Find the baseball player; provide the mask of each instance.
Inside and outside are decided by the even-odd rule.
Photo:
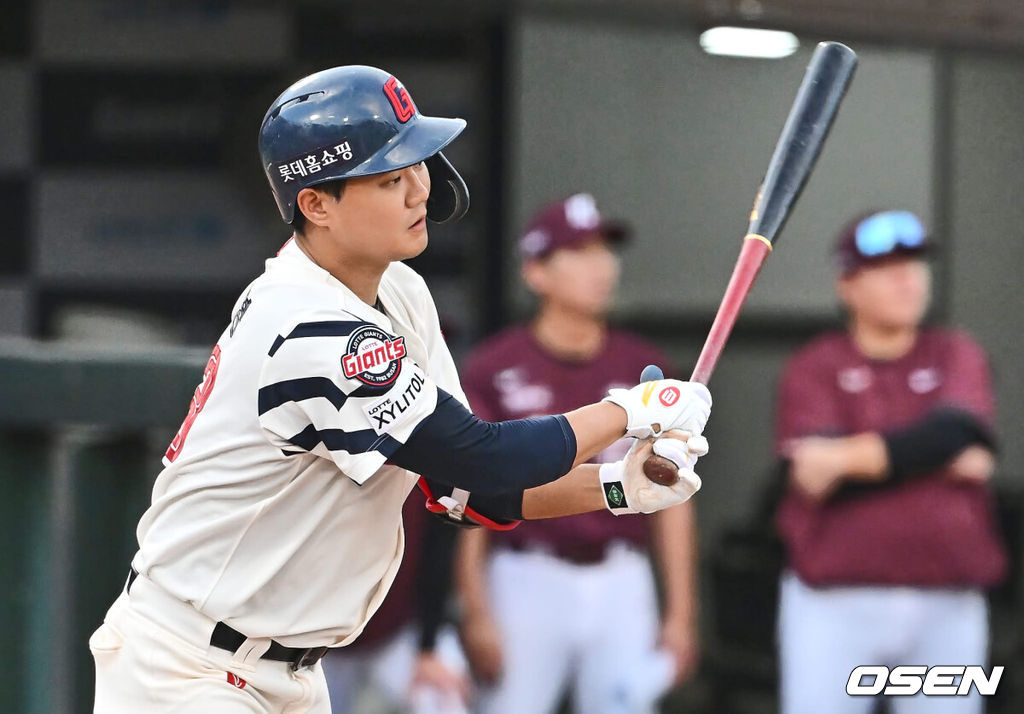
[[[846,687],[853,668],[863,665],[983,665],[987,657],[987,608],[983,589],[1000,581],[1006,569],[1006,555],[995,528],[988,480],[994,469],[992,420],[994,407],[987,361],[981,348],[963,332],[921,326],[930,297],[927,235],[918,217],[904,210],[890,210],[864,215],[841,231],[835,248],[838,293],[849,315],[848,330],[819,337],[796,354],[787,365],[779,387],[777,449],[787,463],[789,486],[776,517],[789,559],[781,584],[779,626],[782,713],[870,713],[877,703],[870,697],[847,696]],[[967,697],[898,697],[890,701],[893,712],[981,712],[983,704],[976,690]]]
[[[462,529],[454,528],[429,515],[416,491],[405,501],[402,514],[407,543],[404,556],[388,595],[359,638],[349,646],[330,649],[321,661],[330,694],[333,714],[358,714],[360,704],[371,698],[391,712],[403,711],[407,714],[465,714],[469,688],[467,667],[454,629],[446,619],[446,601],[450,590],[452,558],[456,537]]]
[[[183,423],[167,450],[151,501],[137,528],[139,545],[123,590],[90,640],[96,667],[96,712],[329,712],[328,692],[319,660],[327,649],[355,641],[386,595],[404,551],[401,505],[420,477],[430,510],[459,523],[494,525],[608,508],[617,513],[652,512],[686,501],[700,486],[687,438],[704,430],[712,402],[704,386],[666,379],[612,391],[603,401],[560,415],[498,423],[483,422],[469,411],[428,290],[420,277],[401,262],[426,249],[428,219],[442,222],[459,218],[469,206],[466,185],[441,151],[465,128],[464,120],[422,116],[398,79],[376,68],[348,65],[315,73],[290,86],[268,109],[259,132],[259,155],[283,218],[295,233],[240,296],[210,358]],[[653,452],[675,461],[680,477],[669,487],[645,479],[640,464]],[[625,459],[599,467],[584,462],[625,435],[637,438]]]
[[[481,529],[463,532],[458,565],[463,640],[475,674],[488,685],[481,688],[480,713],[555,712],[568,684],[576,711],[588,714],[637,714],[653,711],[655,702],[675,679],[682,679],[694,668],[696,656],[694,514],[690,504],[658,512],[652,520],[596,512],[528,524],[491,538]],[[578,194],[547,206],[529,221],[520,241],[523,281],[539,300],[539,310],[529,325],[512,327],[485,341],[470,355],[463,370],[465,391],[476,414],[487,419],[506,419],[571,409],[599,397],[609,389],[627,383],[647,363],[666,363],[660,351],[639,338],[605,323],[618,280],[619,264],[613,246],[629,237],[625,225],[603,220],[590,194]],[[658,597],[647,551],[653,544],[665,592],[664,617],[659,621]],[[596,460],[616,461],[629,448],[625,439],[599,454]],[[610,611],[629,610],[629,627],[608,627]]]

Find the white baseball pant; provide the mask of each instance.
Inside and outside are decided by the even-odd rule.
[[[497,685],[481,692],[480,714],[507,714],[512,711],[542,714],[556,710],[566,685],[571,685],[575,711],[579,714],[644,714],[655,711],[656,700],[667,691],[674,677],[673,657],[655,649],[660,617],[651,564],[646,554],[621,544],[611,544],[608,556],[598,564],[578,565],[537,551],[517,552],[498,550],[490,560],[489,581],[492,604],[505,647],[503,676]]]
[[[983,592],[975,589],[939,589],[883,586],[811,587],[790,572],[781,577],[778,631],[780,662],[780,713],[785,714],[869,714],[877,703],[875,697],[846,695],[846,685],[853,668],[862,665],[985,665],[987,660],[988,632],[987,604]],[[968,697],[911,696],[887,697],[892,714],[980,714],[984,707],[983,699],[973,687]]]
[[[248,639],[235,653],[210,646],[210,637],[216,623],[189,605],[170,595],[141,575],[133,582],[130,595],[123,592],[107,612],[104,622],[88,641],[96,666],[95,714],[312,714],[331,714],[326,682],[319,664],[293,672],[289,663],[259,659],[271,641]]]
[[[355,650],[345,647],[329,652],[321,661],[330,692],[333,714],[362,714],[361,704],[369,697],[374,695],[386,705],[388,711],[402,711],[408,714],[427,714],[434,711],[443,714],[468,714],[459,699],[433,690],[413,690],[411,680],[418,649],[418,635],[414,625],[407,625],[391,638],[373,649],[363,648]],[[467,666],[454,627],[444,626],[438,634],[435,652],[450,670],[466,674]]]

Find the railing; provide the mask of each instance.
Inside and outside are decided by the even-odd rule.
[[[0,580],[0,711],[22,714],[72,714],[92,712],[94,672],[87,639],[123,585],[135,546],[135,524],[148,503],[161,454],[184,416],[208,355],[203,351],[180,349],[109,351],[18,341],[0,343]]]

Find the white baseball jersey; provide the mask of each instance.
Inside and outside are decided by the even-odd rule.
[[[271,637],[287,646],[304,647],[344,644],[356,638],[387,593],[405,549],[400,509],[417,477],[385,461],[437,405],[439,387],[466,403],[451,356],[442,338],[435,307],[425,283],[411,268],[395,262],[383,275],[378,294],[383,313],[359,300],[347,287],[308,258],[291,240],[239,297],[230,325],[220,337],[182,427],[169,449],[137,533],[140,547],[132,566],[173,595],[250,637]]]

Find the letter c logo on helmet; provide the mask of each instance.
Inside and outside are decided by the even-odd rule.
[[[355,65],[332,68],[307,76],[289,87],[272,103],[263,120],[258,141],[261,161],[282,217],[289,225],[294,221],[297,195],[302,189],[330,181],[384,173],[425,162],[431,177],[431,192],[427,202],[427,217],[438,224],[462,218],[469,206],[468,190],[460,175],[441,152],[466,126],[464,119],[431,117],[420,114],[406,88],[393,76],[377,68]]]

